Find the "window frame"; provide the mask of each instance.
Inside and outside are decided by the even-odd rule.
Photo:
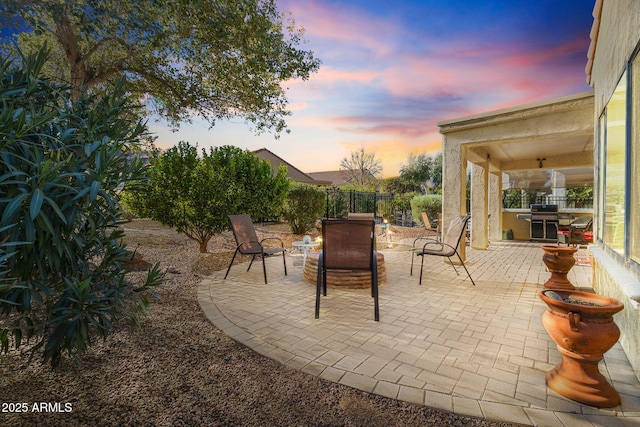
[[[638,76],[636,84],[640,86],[640,44],[639,42],[625,65],[610,96],[597,120],[597,127],[596,134],[597,142],[594,153],[595,172],[598,184],[594,188],[598,202],[593,206],[597,211],[597,227],[594,240],[607,249],[609,254],[637,272],[640,272],[640,250],[636,254],[631,246],[631,235],[633,231],[640,232],[640,224],[634,229],[632,225],[632,218],[634,214],[640,217],[640,206],[633,208],[632,203],[632,189],[640,184],[640,174],[634,174],[633,165],[633,156],[640,158],[640,153],[636,154],[633,144],[635,138],[640,142],[640,125],[638,125],[638,134],[634,136],[634,127],[635,121],[640,121],[640,90],[636,91],[639,99],[634,99],[634,67],[638,69]],[[609,139],[607,122],[609,105],[624,76],[626,87],[625,93],[624,154],[624,195],[623,200],[624,206],[623,223],[624,229],[623,246],[620,250],[609,243],[606,229],[607,219],[607,150]],[[639,102],[634,117],[634,100]],[[635,149],[640,150],[640,146]]]

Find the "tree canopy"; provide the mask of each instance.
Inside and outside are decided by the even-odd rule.
[[[435,192],[442,187],[442,153],[437,153],[434,157],[425,153],[417,154],[410,154],[406,164],[402,165],[400,172],[400,177],[402,181],[409,184],[418,185],[424,187],[423,193],[429,185]]]
[[[49,0],[1,0],[0,12],[6,19],[22,19],[22,24],[32,30],[18,35],[20,49],[26,52],[39,49],[45,41],[53,50],[56,63],[47,69],[52,77],[63,78],[72,85],[72,100],[89,90],[99,90],[124,75],[127,80],[127,90],[133,99],[145,101],[150,110],[165,118],[173,125],[189,120],[196,114],[213,124],[219,119],[242,117],[252,124],[256,132],[273,131],[277,135],[286,129],[287,99],[282,84],[292,79],[306,79],[320,67],[312,52],[299,49],[303,41],[303,29],[297,26],[291,17],[278,11],[275,0],[193,0],[189,1]]]

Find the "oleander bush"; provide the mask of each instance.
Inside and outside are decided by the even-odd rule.
[[[0,62],[0,240],[2,247],[0,254],[0,346],[4,354],[28,342],[31,356],[40,355],[43,362],[55,366],[67,355],[78,360],[98,338],[106,340],[115,325],[122,321],[135,320],[145,312],[154,288],[162,281],[158,265],[150,270],[143,284],[133,284],[120,264],[128,254],[122,242],[120,192],[130,184],[144,180],[144,166],[130,155],[146,136],[146,127],[136,119],[121,82],[115,83],[108,95],[88,96],[72,102],[69,88],[41,77],[48,53],[44,50],[23,59],[18,67],[3,57]]]

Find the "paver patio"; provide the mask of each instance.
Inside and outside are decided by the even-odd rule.
[[[373,303],[369,290],[341,290],[329,288],[328,296],[321,299],[320,319],[314,319],[315,287],[303,281],[301,261],[289,268],[289,276],[284,275],[280,259],[266,259],[270,283],[265,286],[260,265],[248,272],[238,267],[223,281],[224,271],[215,273],[200,284],[198,294],[200,305],[211,322],[231,337],[267,357],[319,377],[372,393],[475,417],[535,426],[640,426],[640,384],[618,343],[607,353],[599,368],[621,395],[621,405],[610,409],[597,409],[568,400],[547,388],[544,374],[560,362],[560,354],[540,322],[546,306],[536,295],[550,274],[545,271],[540,244],[521,242],[494,243],[485,251],[467,250],[467,265],[478,286],[473,286],[462,270],[458,277],[450,265],[435,257],[425,258],[425,275],[421,287],[416,273],[409,275],[411,252],[403,245],[384,251],[388,280],[380,289],[380,322],[373,321]],[[568,279],[582,290],[591,288],[591,267],[574,266]],[[288,265],[295,264],[295,257],[288,257]],[[586,248],[575,255],[587,256]]]

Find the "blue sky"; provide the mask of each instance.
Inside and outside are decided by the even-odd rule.
[[[198,123],[183,127],[175,134],[156,122],[151,128],[158,134],[158,146],[169,147],[184,139],[203,147],[229,144],[250,149],[267,148],[305,172],[339,169],[340,160],[362,146],[383,162],[383,176],[395,176],[411,153],[435,153],[441,149],[441,137],[436,126],[439,121],[591,90],[584,80],[594,0],[512,0],[490,1],[464,0],[449,1],[315,0],[280,0],[279,5],[282,10],[291,12],[297,23],[306,29],[307,48],[322,60],[322,68],[307,81],[286,82],[292,115],[287,121],[291,132],[276,140],[269,134],[255,136],[241,120],[219,124],[209,131],[207,124]]]
[[[214,128],[196,120],[193,124],[185,124],[176,132],[171,132],[165,124],[150,121],[150,130],[158,135],[158,147],[168,148],[183,140],[205,147],[229,144],[252,150],[267,148],[305,172],[339,169],[340,160],[362,146],[383,162],[383,176],[395,176],[410,153],[437,153],[441,148],[441,138],[436,124],[440,121],[591,90],[584,80],[594,0],[394,0],[278,0],[279,9],[291,13],[297,24],[305,28],[307,43],[302,47],[311,50],[323,61],[320,70],[307,81],[284,82],[292,113],[287,122],[291,132],[276,140],[271,134],[255,135],[244,121],[218,122]]]

